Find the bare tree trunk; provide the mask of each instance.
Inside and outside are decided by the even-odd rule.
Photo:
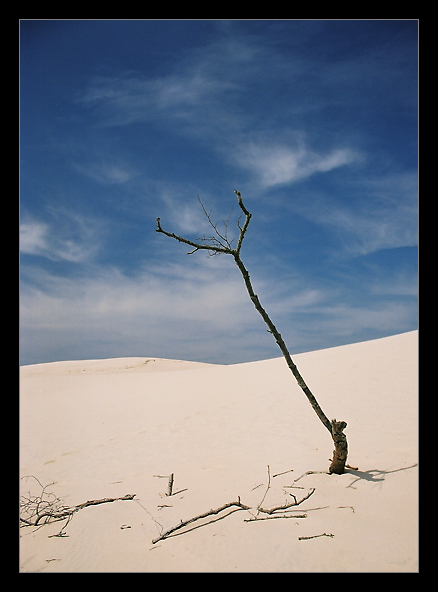
[[[334,418],[332,421],[332,436],[335,446],[332,462],[329,468],[329,473],[343,474],[346,463],[348,451],[347,439],[343,431],[348,424],[344,421],[337,422]]]
[[[288,366],[318,417],[331,434],[335,445],[332,462],[329,468],[329,473],[343,474],[348,452],[347,440],[343,430],[348,424],[344,421],[338,422],[334,420],[330,422],[302,377],[296,365],[294,364],[284,340],[260,302],[258,296],[254,293],[249,274],[238,254],[234,254],[235,261],[243,277],[250,298],[256,309],[262,317],[269,329],[269,331],[274,337],[285,359]]]
[[[250,279],[249,273],[238,255],[234,255],[235,261],[242,274],[245,284],[251,300],[268,327],[270,332],[274,337],[286,361],[298,384],[302,389],[319,418],[323,424],[331,433],[332,429],[331,423],[319,405],[316,399],[305,382],[292,359],[285,343],[281,335],[278,331],[263,307],[258,297],[254,292]]]
[[[215,232],[215,237],[200,239],[202,243],[196,243],[174,234],[163,230],[160,223],[160,218],[157,218],[157,231],[186,244],[194,248],[189,254],[193,253],[200,249],[206,250],[211,254],[219,254],[223,253],[232,255],[241,273],[250,298],[259,313],[268,327],[268,331],[273,335],[285,359],[288,366],[318,417],[330,433],[335,445],[332,462],[329,468],[329,473],[343,474],[348,452],[347,440],[343,431],[348,424],[344,421],[329,420],[319,405],[316,399],[302,377],[291,357],[286,344],[255,293],[252,286],[249,273],[239,256],[245,234],[252,216],[243,203],[240,192],[234,190],[238,200],[238,204],[245,216],[245,222],[243,227],[239,227],[240,232],[236,248],[232,248],[226,234],[218,233],[217,227],[211,220],[203,205],[203,210]]]

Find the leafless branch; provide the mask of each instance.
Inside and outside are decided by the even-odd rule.
[[[187,253],[192,254],[199,250],[207,250],[210,256],[221,254],[230,254],[234,256],[239,256],[240,251],[244,237],[250,221],[251,215],[243,204],[240,192],[234,190],[238,198],[238,204],[245,216],[245,222],[242,228],[239,221],[238,226],[240,232],[236,248],[232,249],[232,243],[234,239],[230,241],[228,238],[228,225],[231,213],[226,222],[224,220],[225,232],[221,233],[218,229],[218,224],[213,222],[209,212],[205,208],[201,200],[198,198],[204,213],[209,223],[214,231],[214,236],[198,238],[198,242],[190,240],[170,232],[164,230],[161,225],[161,218],[156,218],[157,225],[156,232],[161,233],[180,242],[193,247],[193,249]]]
[[[230,213],[227,220],[223,222],[225,230],[223,234],[218,230],[218,223],[214,223],[211,218],[210,212],[207,212],[201,200],[198,195],[198,200],[201,206],[202,210],[214,232],[214,236],[210,237],[205,237],[197,240],[210,241],[212,244],[221,248],[232,250],[232,244],[233,240],[229,241],[228,238],[228,224],[231,216],[232,210]]]
[[[261,502],[257,507],[257,516],[252,514],[252,518],[244,520],[247,522],[277,518],[306,518],[307,514],[290,515],[280,514],[274,514],[277,512],[284,512],[299,505],[310,497],[316,489],[312,488],[302,499],[297,500],[295,496],[293,502],[270,508],[262,508],[261,504],[264,500],[269,489],[270,483],[269,467],[268,469],[268,486]],[[152,540],[152,545],[160,541],[175,535],[173,534],[189,525],[199,521],[205,518],[219,514],[225,510],[233,507],[237,509],[233,511],[244,510],[251,510],[251,507],[244,504],[240,501],[240,496],[237,501],[228,503],[216,509],[212,509],[204,513],[184,521],[183,520],[178,524],[163,532],[156,538]],[[269,515],[267,517],[258,517],[259,512]],[[211,521],[206,523],[208,525]]]
[[[166,494],[167,496],[171,496],[172,494],[173,485],[174,479],[174,473],[173,473],[169,476],[168,489],[168,490]]]
[[[321,534],[309,536],[304,536],[298,537],[298,540],[309,540],[314,538],[325,537],[323,536],[333,538],[334,536],[333,534],[329,533],[323,533]]]
[[[289,494],[294,500],[293,502],[273,507],[274,508],[263,508],[262,505],[270,488],[271,482],[270,468],[268,464],[267,469],[267,473],[268,477],[267,486],[262,499],[257,508],[257,513],[254,519],[257,519],[259,513],[263,513],[271,515],[277,512],[285,511],[291,508],[299,505],[306,500],[314,493],[315,489],[313,487],[302,499],[298,501],[294,494]],[[288,472],[290,471],[285,471],[284,473],[280,473],[275,475],[275,477]]]
[[[311,470],[304,473],[299,477],[293,480],[292,485],[288,486],[282,486],[285,488],[301,488],[297,486],[294,485],[303,478],[309,475],[318,474],[328,474],[328,472],[324,471],[313,471]]]
[[[177,525],[171,528],[164,532],[158,537],[152,540],[153,545],[154,544],[173,535],[177,531],[187,526],[188,525],[207,517],[210,516],[216,515],[228,508],[235,507],[238,509],[248,510],[250,508],[240,502],[240,497],[238,500],[233,502],[228,503],[216,509],[212,509],[204,513],[185,521],[182,521]]]
[[[267,509],[258,506],[258,511],[264,513],[269,514],[269,515],[279,511],[284,511],[296,506],[300,505],[303,501],[307,500],[314,492],[316,488],[312,488],[307,495],[305,495],[302,499],[298,501],[294,495],[290,494],[294,499],[294,502],[285,504],[271,508]]]
[[[267,467],[268,480],[266,489],[262,499],[257,507],[257,516],[261,510],[262,512],[261,506],[265,499],[267,494],[270,487],[270,468],[268,464]]]
[[[221,518],[224,518],[234,512],[242,509],[249,511],[252,517],[243,521],[248,522],[280,518],[306,518],[308,514],[286,514],[284,513],[298,506],[311,497],[315,490],[313,487],[304,497],[299,500],[292,494],[288,494],[293,498],[293,502],[287,503],[269,508],[263,508],[262,505],[266,497],[271,485],[270,468],[268,464],[267,469],[268,479],[266,489],[260,502],[255,509],[241,502],[240,497],[235,501],[223,505],[218,508],[210,510],[187,520],[182,521],[178,524],[161,533],[158,537],[152,540],[153,544],[177,534],[184,534],[195,528],[209,524],[215,520],[211,520],[205,524],[200,524],[182,532],[178,532],[190,525],[196,523],[201,520],[221,513],[228,508],[236,508]],[[260,512],[268,516],[259,517]],[[277,475],[283,474],[290,471],[286,471]]]
[[[114,498],[105,498],[97,500],[90,500],[72,507],[66,506],[62,504],[60,499],[54,493],[46,491],[48,487],[54,483],[44,486],[40,482],[35,476],[27,476],[27,478],[33,477],[41,487],[41,493],[34,495],[29,494],[21,496],[20,501],[20,520],[21,526],[38,526],[44,518],[43,524],[69,519],[77,512],[82,509],[89,506],[117,501],[130,500],[134,499],[135,494],[128,494],[122,497]]]
[[[293,472],[293,469],[292,469],[278,473],[274,475],[273,474],[273,478],[277,477],[281,475],[283,475],[290,472]]]
[[[244,519],[244,522],[256,522],[264,520],[279,519],[286,519],[293,518],[300,519],[307,518],[307,514],[286,514],[288,515],[282,514],[284,515],[274,515],[262,517],[255,517],[248,519]]]
[[[168,489],[166,493],[164,495],[168,497],[187,491],[187,488],[182,489],[175,492],[173,492],[174,478],[174,474],[173,472],[170,476],[164,475],[154,475],[154,477],[160,478],[164,478],[168,479]]]

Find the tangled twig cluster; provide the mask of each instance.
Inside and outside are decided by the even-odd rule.
[[[128,494],[122,497],[114,498],[105,498],[97,500],[90,500],[75,506],[67,506],[63,504],[61,499],[56,496],[53,492],[47,491],[48,487],[54,485],[54,481],[44,487],[34,475],[29,475],[22,478],[27,480],[32,479],[40,486],[41,490],[37,495],[32,495],[30,491],[26,494],[20,496],[20,527],[33,526],[42,526],[49,523],[61,521],[66,519],[66,523],[58,534],[53,536],[65,536],[65,529],[75,513],[84,508],[90,506],[122,500],[133,500],[136,494]]]

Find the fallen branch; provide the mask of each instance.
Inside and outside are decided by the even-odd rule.
[[[237,501],[230,502],[216,509],[212,509],[204,513],[185,521],[182,521],[177,525],[164,532],[158,537],[152,540],[152,544],[156,543],[171,536],[175,532],[183,528],[186,526],[209,516],[216,515],[228,508],[232,507],[236,507],[240,509],[248,510],[251,508],[245,505],[240,502],[240,496]]]
[[[262,505],[270,488],[271,484],[271,479],[270,468],[267,464],[267,473],[268,477],[267,486],[262,499],[257,507],[257,513],[255,517],[256,520],[260,512],[267,514],[272,514],[278,511],[284,511],[296,506],[297,506],[310,497],[314,492],[316,488],[312,488],[308,494],[299,501],[298,501],[294,494],[289,494],[294,500],[294,502],[285,504],[271,508],[263,508]],[[284,474],[291,471],[286,471],[283,473],[279,473],[273,476],[275,477]]]
[[[323,536],[333,538],[334,536],[333,534],[329,533],[323,533],[318,535],[306,536],[298,537],[298,540],[309,540],[314,538],[325,537]]]
[[[268,509],[263,508],[259,506],[258,511],[269,515],[274,513],[278,511],[284,511],[293,507],[300,505],[304,501],[308,499],[314,492],[316,488],[312,488],[308,494],[301,499],[298,502],[296,498],[293,494],[289,494],[294,498],[294,502],[278,506]]]
[[[286,519],[291,518],[295,518],[299,519],[303,518],[307,518],[307,514],[300,514],[296,515],[277,515],[262,517],[254,517],[250,519],[244,519],[244,522],[255,522],[263,520],[267,520],[284,518]]]
[[[97,505],[105,503],[110,503],[116,501],[120,501],[131,500],[135,498],[135,494],[128,494],[124,496],[116,498],[105,498],[97,500],[91,500],[75,506],[70,508],[66,508],[59,512],[53,511],[49,511],[38,515],[37,519],[35,521],[34,526],[38,525],[38,524],[43,517],[49,517],[49,520],[45,520],[45,524],[50,522],[57,521],[61,520],[69,516],[71,516],[78,511],[88,506]]]
[[[285,504],[271,508],[264,508],[259,505],[263,502],[270,487],[270,472],[268,467],[268,485],[262,500],[256,509],[258,513],[250,519],[243,520],[246,522],[251,522],[261,520],[266,520],[276,518],[306,518],[308,514],[292,515],[280,515],[278,514],[272,515],[276,512],[283,512],[299,505],[310,497],[316,489],[312,488],[302,499],[298,500],[293,494],[289,494],[295,499],[292,503]],[[212,509],[204,513],[194,517],[188,520],[182,521],[177,525],[160,534],[160,536],[152,540],[152,545],[171,536],[177,531],[193,523],[210,516],[216,515],[225,510],[232,507],[245,510],[251,510],[252,508],[242,503],[239,496],[238,500],[226,504],[216,509]],[[258,517],[260,512],[269,515],[268,517]]]
[[[73,514],[86,507],[101,504],[134,499],[135,494],[128,494],[124,496],[115,498],[106,498],[95,500],[90,500],[72,507],[65,506],[61,504],[61,500],[52,493],[45,491],[49,485],[43,486],[37,478],[33,476],[27,476],[35,479],[42,489],[40,494],[32,497],[30,493],[26,496],[21,496],[20,503],[20,518],[21,526],[41,526],[48,523],[60,521],[66,518],[70,520]],[[44,522],[40,524],[43,518]]]
[[[126,494],[125,496],[114,498],[105,498],[97,500],[91,500],[84,503],[78,505],[73,508],[76,511],[92,505],[97,505],[105,503],[108,503],[116,501],[121,501],[130,500],[134,499],[135,495],[136,494]]]
[[[172,473],[172,474],[168,476],[164,475],[154,475],[154,477],[161,478],[167,478],[168,480],[168,489],[166,493],[164,494],[167,498],[168,497],[187,491],[187,488],[182,489],[175,492],[173,492],[174,478],[174,473]]]
[[[276,514],[275,513],[285,512],[293,508],[298,506],[303,502],[311,497],[315,491],[315,487],[311,489],[302,499],[298,500],[294,494],[288,494],[293,498],[293,502],[288,503],[270,508],[264,508],[262,505],[271,487],[271,479],[270,466],[267,464],[267,485],[261,500],[255,509],[256,514],[250,511],[254,509],[242,503],[239,496],[237,501],[230,502],[216,509],[212,509],[202,514],[181,522],[164,532],[160,532],[160,536],[152,540],[153,544],[170,537],[176,532],[191,524],[210,516],[216,515],[229,508],[234,507],[238,509],[248,510],[252,517],[243,521],[250,522],[261,520],[266,520],[276,518],[306,518],[307,514],[294,515]],[[290,470],[274,475],[274,477],[290,472]],[[267,514],[267,517],[259,517],[259,513]],[[160,475],[154,475],[157,477],[165,477]],[[260,485],[252,489],[257,489]]]
[[[274,475],[273,474],[273,478],[277,477],[278,476],[283,475],[290,472],[293,472],[293,469],[292,469],[278,473]]]
[[[270,468],[268,464],[267,467],[268,481],[267,486],[265,492],[262,499],[257,507],[257,516],[260,511],[264,511],[261,508],[261,506],[265,499],[269,489],[270,489],[270,478],[271,480],[270,473]]]
[[[288,486],[286,485],[282,487],[285,488],[302,488],[300,487],[296,487],[295,484],[303,478],[309,475],[318,474],[328,474],[328,472],[324,471],[313,471],[311,470],[304,473],[299,477],[293,480],[292,485]]]
[[[170,477],[169,475],[168,489],[167,493],[164,495],[168,496],[171,496],[172,494],[173,485],[174,479],[174,473],[171,473]]]

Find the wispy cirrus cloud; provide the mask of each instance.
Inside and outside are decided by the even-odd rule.
[[[362,157],[358,150],[350,147],[345,142],[343,146],[334,146],[319,150],[311,146],[310,138],[306,140],[306,134],[289,129],[278,131],[276,140],[272,138],[272,132],[264,129],[264,125],[254,119],[256,115],[242,112],[229,96],[234,88],[234,83],[224,80],[214,80],[212,75],[198,72],[187,72],[154,80],[145,80],[135,76],[98,79],[81,100],[89,106],[95,105],[103,125],[118,126],[160,119],[175,132],[196,138],[204,143],[222,159],[250,175],[261,190],[276,186],[290,184],[318,173],[323,173],[360,161]],[[123,182],[131,178],[134,173],[116,166],[102,165],[84,165],[81,170],[97,180],[106,179],[110,183]],[[298,134],[301,138],[298,142],[289,138]]]
[[[53,261],[64,261],[74,263],[80,263],[90,260],[99,251],[100,247],[98,236],[102,226],[100,222],[75,214],[57,211],[59,212],[52,212],[54,219],[49,223],[39,221],[26,214],[20,224],[20,252],[24,255],[38,256]]]
[[[272,144],[268,143],[246,145],[244,149],[237,153],[236,158],[240,165],[251,172],[258,180],[261,188],[265,189],[275,186],[289,184],[306,178],[316,173],[323,173],[359,161],[360,157],[358,152],[350,149],[340,148],[331,150],[327,153],[320,153],[308,148],[304,144],[297,147]]]
[[[290,209],[331,231],[342,248],[338,255],[358,256],[384,249],[390,249],[408,246],[416,246],[418,242],[418,182],[416,173],[388,173],[390,174],[359,180],[345,179],[343,190],[351,195],[350,199],[337,200],[336,196],[320,195],[313,191],[309,191],[309,196],[305,199],[295,198],[289,202]]]
[[[116,164],[102,163],[87,163],[85,164],[73,164],[72,166],[79,172],[102,184],[123,184],[129,182],[140,174],[132,168],[130,165],[126,166]]]
[[[146,78],[140,74],[128,73],[115,76],[97,77],[92,81],[88,89],[76,100],[94,111],[98,123],[104,126],[117,126],[126,125],[136,122],[149,121],[155,118],[170,118],[172,123],[197,122],[200,126],[205,118],[209,118],[218,102],[232,86],[229,82],[215,79],[207,73],[190,70],[155,78]]]
[[[129,277],[116,267],[90,268],[88,273],[75,278],[57,276],[41,269],[37,273],[37,280],[23,285],[21,297],[21,346],[24,364],[35,340],[40,344],[45,357],[54,360],[63,359],[63,350],[68,359],[85,359],[93,357],[97,346],[101,357],[128,356],[153,356],[225,363],[235,363],[280,356],[279,351],[247,296],[240,274],[226,256],[209,259],[203,257],[163,266],[149,265]],[[365,331],[384,334],[396,332],[401,325],[414,325],[412,307],[406,302],[393,303],[377,298],[362,306],[347,299],[321,282],[316,286],[297,277],[292,295],[289,281],[277,278],[272,289],[272,277],[255,274],[254,283],[266,308],[279,327],[292,352],[305,351],[310,343],[314,349],[327,347],[328,335],[331,345],[353,341]]]
[[[153,123],[157,122],[174,133],[197,139],[227,162],[250,174],[261,189],[297,182],[316,173],[323,173],[361,160],[358,150],[349,146],[349,141],[340,139],[339,144],[322,142],[321,132],[312,131],[313,136],[318,135],[318,143],[310,134],[303,131],[303,113],[316,112],[326,107],[326,92],[321,99],[324,82],[313,72],[312,77],[316,85],[314,94],[310,99],[307,93],[299,94],[300,82],[309,69],[314,72],[316,65],[297,55],[286,59],[255,36],[243,35],[236,38],[223,38],[187,55],[179,61],[177,71],[154,77],[147,77],[135,72],[123,72],[113,76],[95,77],[77,101],[91,110],[99,125],[110,127],[144,122]],[[275,87],[279,79],[287,79],[286,95],[290,92],[290,100],[282,104],[282,122],[274,111],[268,115],[264,109],[262,118],[257,108],[257,101],[251,101],[251,110],[242,108],[242,96],[249,98],[254,89],[259,89],[261,71],[266,79],[263,92],[267,94],[263,101],[269,101],[270,80]],[[347,71],[355,66],[348,64]]]
[[[25,254],[36,255],[40,255],[50,251],[47,238],[48,232],[48,225],[37,221],[29,221],[20,223],[20,251]]]
[[[39,341],[44,344],[51,359],[60,359],[63,341],[69,343],[69,357],[76,354],[80,359],[91,357],[97,343],[101,343],[100,350],[103,357],[118,355],[149,355],[190,359],[200,358],[200,350],[204,351],[203,359],[233,361],[229,353],[230,342],[240,343],[242,360],[251,347],[244,334],[258,321],[254,317],[251,304],[246,297],[239,278],[232,267],[225,269],[219,275],[209,259],[199,258],[190,266],[175,264],[158,267],[150,266],[129,277],[116,267],[94,268],[77,278],[62,277],[40,270],[35,280],[23,286],[21,297],[21,320],[23,357],[31,346],[37,332]]]

